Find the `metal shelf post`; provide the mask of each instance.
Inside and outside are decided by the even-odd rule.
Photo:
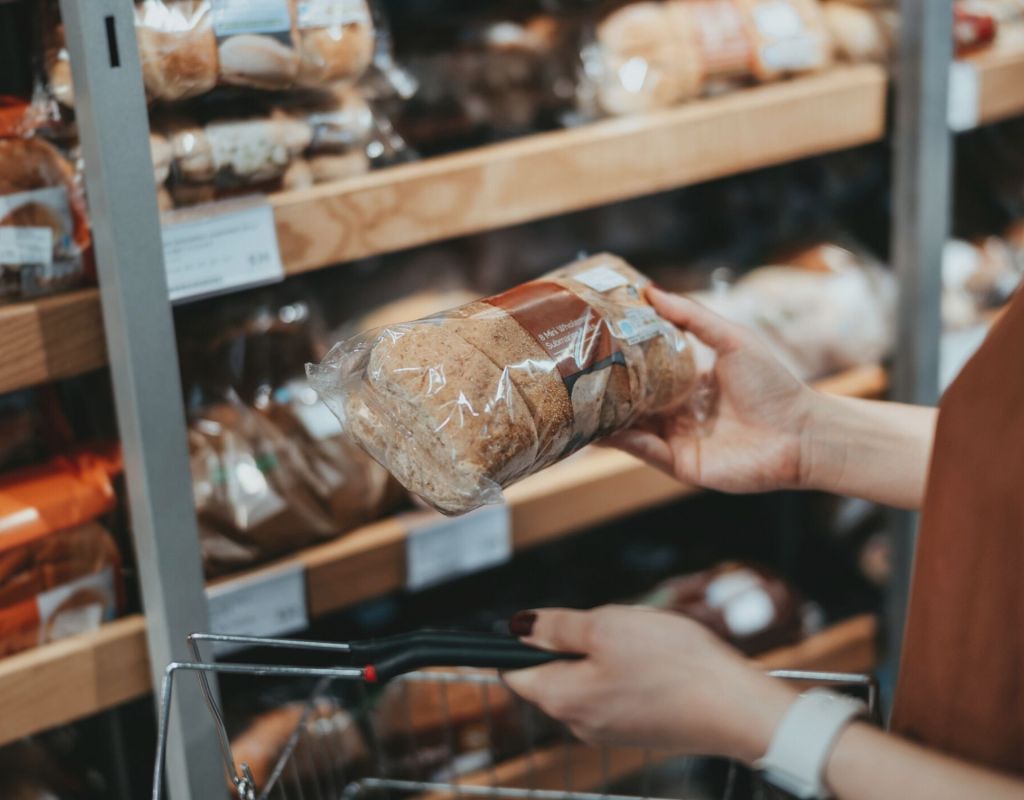
[[[147,623],[148,648],[154,685],[159,687],[168,661],[187,658],[185,637],[189,632],[208,629],[208,615],[191,487],[185,422],[173,323],[163,259],[161,230],[148,142],[148,122],[130,0],[60,0],[76,92],[76,117],[84,160],[105,330],[124,459],[133,533]],[[207,800],[212,786],[226,786],[213,723],[205,712],[199,687],[185,682],[177,691],[169,745],[169,790],[174,800]]]
[[[938,401],[942,255],[949,229],[951,169],[951,136],[948,124],[948,85],[952,54],[952,0],[900,0],[901,29],[896,84],[892,248],[892,258],[900,286],[897,344],[891,379],[891,398],[903,402],[933,406]],[[900,656],[916,539],[917,514],[893,510],[890,519],[893,553],[892,576],[887,602],[886,668],[895,677]]]

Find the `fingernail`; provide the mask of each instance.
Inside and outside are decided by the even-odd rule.
[[[525,637],[531,635],[538,615],[532,611],[520,611],[513,616],[509,622],[509,630],[512,635],[520,637]]]

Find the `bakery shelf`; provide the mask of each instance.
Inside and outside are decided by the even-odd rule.
[[[623,778],[649,765],[673,757],[672,752],[653,752],[640,749],[622,748],[610,749],[606,759],[601,750],[578,744],[559,743],[466,776],[458,781],[462,785],[469,785],[564,790],[567,776],[571,776],[572,788],[577,791],[594,791],[610,782]],[[769,652],[757,660],[767,668],[869,673],[874,670],[877,660],[876,644],[877,622],[873,615],[862,615],[837,624],[797,645]],[[418,796],[417,800],[450,800],[456,796],[443,791]]]
[[[1001,28],[997,39],[992,46],[961,60],[974,66],[977,75],[978,91],[978,110],[977,117],[980,124],[994,122],[1024,113],[1024,24],[1018,23]]]
[[[551,132],[387,169],[342,182],[271,196],[285,270],[292,275],[346,261],[570,212],[880,140],[884,132],[887,79],[882,69],[874,65],[857,65],[750,89],[640,116],[598,122],[574,129]]]
[[[0,306],[0,394],[46,382],[75,376],[103,366],[107,360],[98,289],[87,289],[38,300]]]
[[[105,625],[101,629],[0,660],[0,744],[112,707],[146,693],[150,686],[144,619],[137,615]],[[525,480],[506,491],[515,550],[519,551],[575,533],[585,528],[685,496],[694,491],[619,451],[595,449]],[[398,516],[373,523],[332,542],[313,547],[258,570],[222,579],[219,584],[257,581],[261,571],[276,571],[284,565],[301,565],[306,574],[309,617],[316,618],[381,594],[401,589],[405,584],[405,526]],[[865,669],[867,651],[860,645],[865,635],[842,625],[793,648],[773,654],[766,663],[773,667],[804,665],[817,668]],[[878,367],[861,367],[818,383],[818,389],[851,396],[876,397],[886,390],[886,372]]]
[[[145,621],[141,615],[134,615],[105,625],[93,632],[81,634],[0,660],[0,746],[20,738],[112,707],[145,694],[151,688],[145,634]]]

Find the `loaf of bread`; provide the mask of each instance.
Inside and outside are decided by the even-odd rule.
[[[144,82],[150,98],[165,101],[177,101],[200,95],[221,84],[269,90],[324,87],[340,81],[354,82],[365,70],[373,57],[375,34],[366,0],[280,0],[259,4],[219,4],[206,0],[143,0],[135,6],[136,27]]]
[[[687,402],[698,383],[691,339],[657,315],[643,297],[648,280],[619,258],[600,254],[499,294],[429,318],[370,331],[336,345],[320,365],[307,367],[312,383],[356,440],[408,489],[445,514],[457,514],[499,499],[501,488],[570,454],[591,441],[628,426],[641,417],[662,412]]]

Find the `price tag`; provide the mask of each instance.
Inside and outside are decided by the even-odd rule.
[[[508,562],[512,555],[511,525],[507,505],[487,506],[459,517],[447,518],[432,512],[428,515],[416,515],[417,523],[410,529],[407,539],[407,589],[417,591]]]
[[[54,238],[50,228],[41,226],[23,227],[0,226],[0,263],[8,264],[27,265],[36,264],[50,266],[53,260]]]
[[[948,107],[947,112],[949,128],[954,132],[962,132],[976,128],[979,124],[980,104],[980,84],[977,71],[972,63],[956,61],[950,67],[948,91]]]
[[[278,247],[272,209],[265,201],[217,204],[166,214],[163,229],[164,254],[171,302],[197,299],[210,295],[283,280],[284,274]]]
[[[217,633],[252,636],[279,636],[305,629],[309,625],[304,568],[300,565],[288,565],[278,569],[263,571],[250,576],[211,586],[206,589],[211,630]],[[217,652],[230,652],[240,648],[230,645],[218,645]]]

